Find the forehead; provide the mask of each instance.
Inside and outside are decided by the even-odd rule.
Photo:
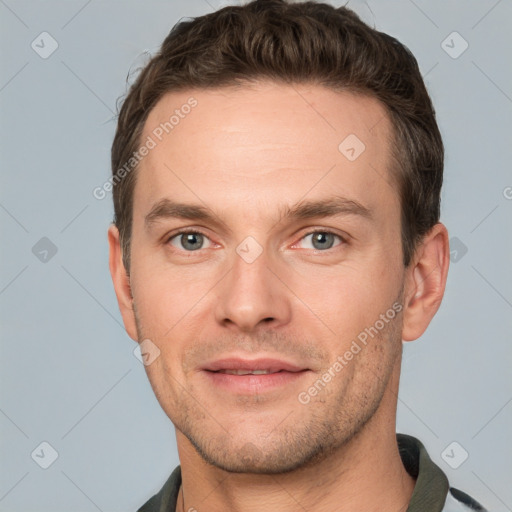
[[[347,92],[338,92],[319,85],[286,85],[269,82],[260,82],[250,86],[174,92],[166,94],[151,111],[145,124],[141,142],[152,140],[152,148],[140,163],[134,205],[146,208],[163,197],[171,196],[196,202],[200,199],[228,208],[234,198],[260,209],[280,199],[298,200],[306,194],[319,197],[332,191],[364,202],[365,196],[370,202],[391,200],[396,194],[389,174],[391,125],[383,105],[374,98]]]

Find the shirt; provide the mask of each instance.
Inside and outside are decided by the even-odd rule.
[[[412,496],[406,512],[467,512],[474,511],[487,512],[485,508],[465,493],[457,489],[450,487],[446,475],[430,458],[423,444],[417,439],[411,436],[403,434],[397,434],[397,441],[401,458],[406,470],[416,481]],[[138,512],[175,512],[178,493],[181,485],[181,466],[177,466],[165,483],[160,491],[139,508]]]

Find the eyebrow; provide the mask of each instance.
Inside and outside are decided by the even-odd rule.
[[[304,220],[319,217],[327,217],[339,215],[356,215],[368,220],[372,220],[372,213],[370,209],[357,201],[340,196],[334,196],[322,200],[301,202],[291,207],[286,206],[281,214],[281,218]]]
[[[367,220],[373,220],[372,210],[357,201],[340,196],[335,196],[324,199],[312,201],[301,201],[291,207],[287,205],[281,208],[278,223],[284,220],[304,220],[322,217],[329,217],[341,215],[355,215]],[[205,221],[215,224],[224,224],[219,219],[210,209],[203,206],[177,202],[166,198],[164,198],[155,203],[145,218],[146,228],[150,228],[154,223],[171,218]]]

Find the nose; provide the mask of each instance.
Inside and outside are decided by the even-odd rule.
[[[255,331],[260,328],[278,327],[286,324],[290,321],[291,313],[291,292],[283,283],[284,279],[279,277],[279,272],[276,265],[271,265],[270,259],[264,250],[255,260],[245,259],[236,252],[233,257],[233,265],[230,271],[216,288],[217,302],[215,308],[216,321],[225,327],[245,332]]]

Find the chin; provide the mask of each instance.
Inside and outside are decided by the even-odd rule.
[[[323,459],[329,452],[325,445],[308,443],[297,439],[292,442],[288,439],[274,439],[265,446],[258,447],[255,443],[241,441],[238,445],[232,437],[223,440],[211,441],[203,443],[187,436],[189,440],[203,460],[209,464],[230,473],[247,474],[263,474],[274,475],[292,472],[300,468],[304,468]]]

